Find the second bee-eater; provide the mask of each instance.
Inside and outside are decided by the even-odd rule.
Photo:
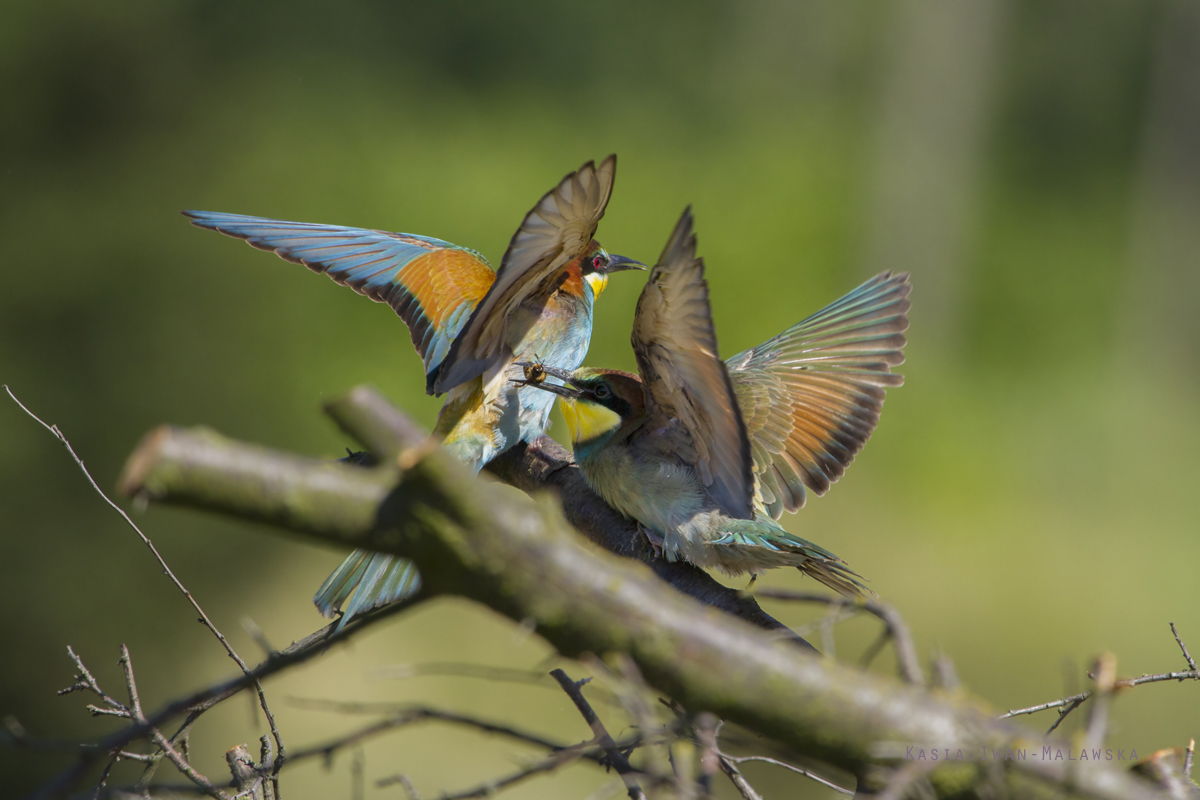
[[[577,463],[588,485],[610,505],[633,519],[668,560],[681,559],[733,575],[790,565],[844,594],[860,593],[859,577],[831,552],[785,530],[777,521],[783,511],[798,511],[808,488],[820,496],[840,477],[877,425],[886,387],[900,386],[903,377],[890,371],[903,360],[910,286],[905,275],[881,274],[785,332],[724,362],[719,357],[702,261],[696,255],[690,208],[678,223],[639,300],[631,339],[640,374],[582,368],[573,372],[531,363],[521,383],[558,395],[570,431]],[[558,386],[543,378],[543,373],[563,381]]]
[[[427,393],[447,396],[434,431],[449,451],[476,470],[517,442],[534,440],[545,430],[554,397],[512,383],[522,372],[515,362],[536,359],[568,371],[580,366],[590,343],[594,300],[606,286],[609,273],[645,266],[622,256],[610,255],[593,237],[610,198],[617,162],[613,155],[597,166],[592,161],[564,177],[525,217],[495,272],[479,252],[438,239],[410,234],[199,211],[184,212],[196,225],[247,240],[250,244],[306,266],[378,302],[388,303],[409,327],[413,343],[424,362]],[[313,601],[324,616],[333,616],[344,605],[342,624],[361,612],[407,596],[419,586],[418,572],[410,562],[389,555],[358,550],[351,554],[320,588]]]

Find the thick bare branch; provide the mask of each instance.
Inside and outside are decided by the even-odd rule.
[[[211,432],[161,428],[133,455],[121,485],[152,500],[207,508],[267,522],[343,547],[359,547],[413,558],[422,571],[429,594],[455,594],[479,601],[518,623],[527,620],[564,655],[629,653],[648,683],[696,711],[706,710],[780,741],[811,757],[862,775],[880,761],[878,741],[980,750],[1040,747],[1038,735],[982,713],[971,700],[932,696],[923,689],[812,657],[762,631],[671,590],[642,565],[584,545],[563,518],[558,504],[537,500],[479,480],[441,451],[432,451],[406,471],[372,470],[318,462],[226,440]],[[1079,796],[1101,798],[1159,798],[1161,794],[1144,781],[1100,764],[1085,767],[1030,760],[1003,764],[1003,776],[1013,793],[1028,797],[1059,797],[1064,786]],[[948,765],[929,775],[936,787],[943,771],[962,789],[962,765]],[[973,773],[984,779],[982,765]]]
[[[656,574],[680,591],[708,604],[793,640],[804,647],[809,645],[760,608],[754,598],[724,586],[703,571],[685,562],[670,562],[655,556],[633,522],[612,509],[587,486],[570,453],[551,438],[543,436],[531,445],[519,444],[488,464],[486,470],[503,481],[528,493],[549,490],[558,495],[565,518],[588,538],[610,552],[647,563]],[[429,435],[371,387],[360,386],[324,405],[325,410],[344,432],[366,447],[382,462],[391,463],[401,451],[421,447]]]

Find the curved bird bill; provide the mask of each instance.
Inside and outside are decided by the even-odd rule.
[[[615,176],[616,156],[611,154],[598,166],[591,161],[564,177],[556,187],[543,196],[528,214],[513,237],[487,294],[479,304],[456,339],[431,384],[432,391],[439,394],[492,370],[508,357],[506,325],[512,312],[525,300],[535,293],[565,265],[586,253],[609,201]]]
[[[750,444],[730,378],[719,355],[702,259],[697,258],[692,214],[689,206],[678,222],[639,299],[634,321],[632,343],[641,376],[649,395],[651,420],[645,430],[662,430],[667,437],[681,425],[689,442],[664,443],[671,449],[694,452],[694,462],[711,497],[730,517],[753,519],[754,484]]]

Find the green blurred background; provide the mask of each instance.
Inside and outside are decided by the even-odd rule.
[[[200,208],[422,233],[473,246],[497,262],[522,214],[567,170],[616,150],[621,167],[600,238],[611,251],[654,260],[683,205],[693,202],[724,354],[764,341],[881,269],[912,270],[915,288],[905,387],[890,394],[880,429],[841,484],[788,522],[845,558],[907,616],[923,656],[944,649],[965,684],[1002,710],[1049,700],[1083,685],[1089,659],[1108,648],[1125,676],[1182,668],[1168,620],[1200,651],[1195,490],[1200,402],[1200,5],[1112,0],[957,0],[604,3],[18,2],[0,4],[0,376],[32,409],[61,426],[106,489],[141,435],[159,422],[210,425],[231,436],[333,458],[348,444],[317,411],[323,399],[369,381],[430,425],[437,412],[402,324],[392,312],[299,267],[186,224],[179,209]],[[53,691],[71,683],[70,643],[115,692],[119,643],[129,644],[148,705],[232,674],[234,668],[121,520],[96,497],[57,442],[5,399],[0,405],[0,601],[3,605],[0,709],[40,736],[94,737],[112,727]],[[324,739],[362,721],[287,705],[286,697],[416,700],[503,717],[577,741],[588,733],[563,695],[463,678],[376,679],[380,666],[441,660],[535,668],[550,651],[489,611],[441,600],[268,685],[291,748]],[[323,624],[308,599],[342,554],[196,513],[154,509],[137,517],[179,575],[248,659],[259,654],[241,624],[250,616],[279,647]],[[429,726],[371,742],[362,757],[368,797],[400,797],[372,780],[406,771],[427,797],[505,772],[528,752],[464,732]],[[1200,733],[1198,687],[1160,683],[1123,695],[1115,707],[1111,743],[1146,754]],[[627,337],[641,278],[617,275],[598,308],[590,364],[633,368]],[[264,731],[241,697],[207,716],[192,742],[201,770],[220,776],[225,749]],[[352,755],[285,773],[288,798],[350,797]],[[584,798],[612,778],[584,765],[512,791],[514,798]],[[57,759],[0,750],[0,785],[17,794],[53,774]],[[765,796],[827,796],[799,779],[751,765],[747,772]],[[856,658],[876,629],[860,619],[838,633],[838,655]],[[821,615],[808,608],[769,607],[797,627]],[[766,584],[815,589],[797,575],[778,573]]]

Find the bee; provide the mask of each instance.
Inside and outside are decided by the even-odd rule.
[[[541,383],[545,380],[546,372],[541,362],[525,364],[523,368],[525,382],[532,384],[537,384]]]

